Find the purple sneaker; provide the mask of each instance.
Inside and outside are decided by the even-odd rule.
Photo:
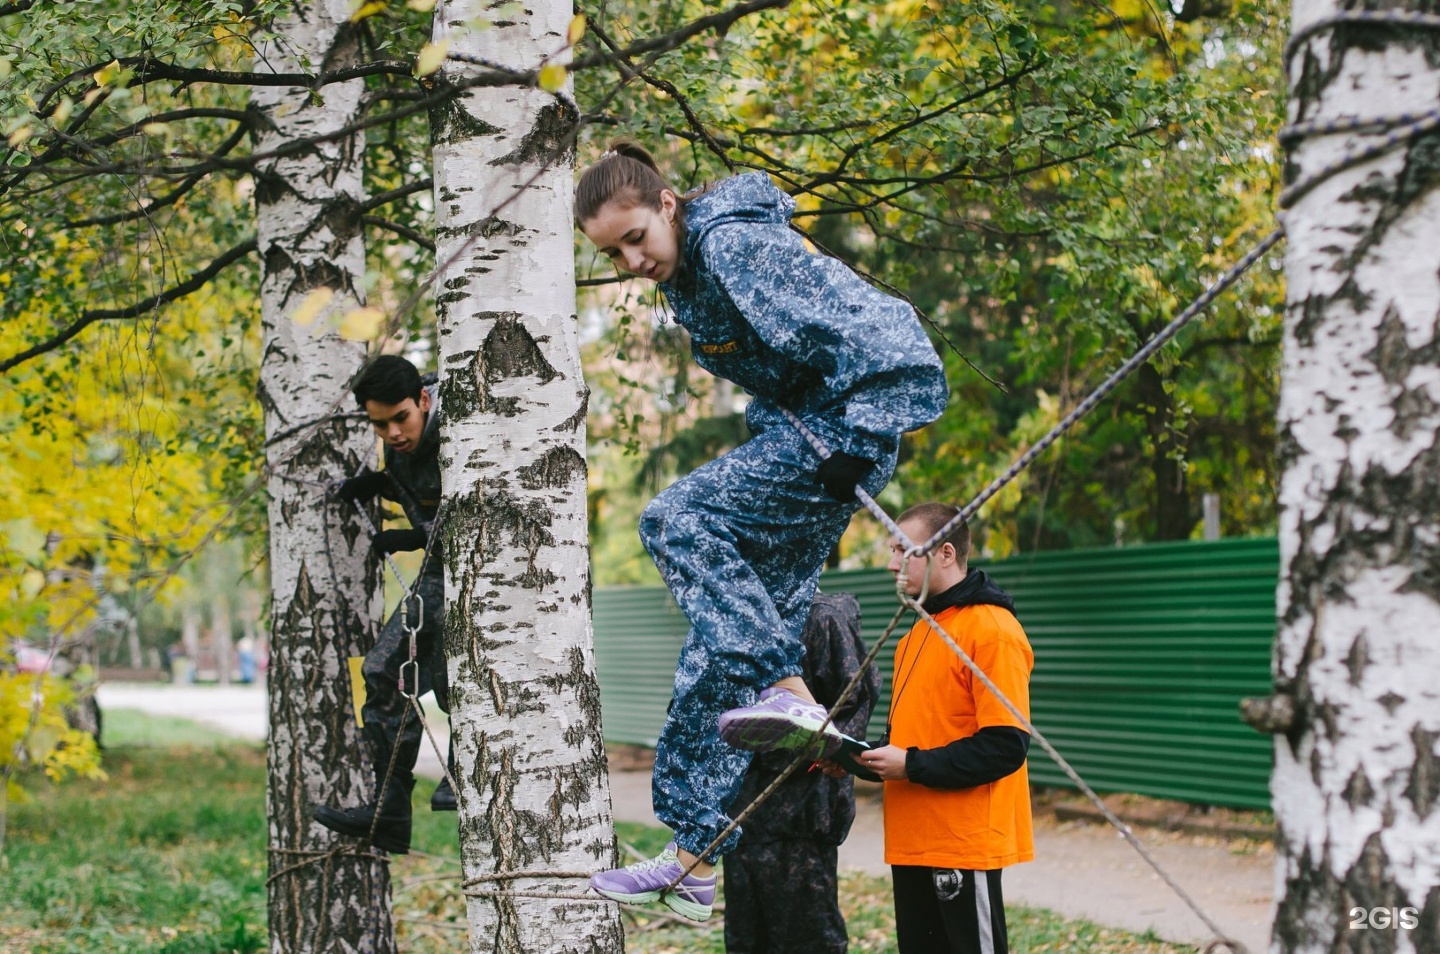
[[[704,921],[710,918],[715,895],[717,878],[713,874],[707,878],[690,875],[685,877],[670,891],[665,890],[685,869],[678,860],[673,841],[658,856],[620,868],[601,872],[591,877],[589,886],[599,894],[620,902],[640,904],[661,900],[678,914],[695,921]]]
[[[854,741],[845,736],[832,724],[825,724],[826,710],[823,706],[805,701],[786,689],[769,687],[761,692],[759,702],[752,706],[728,710],[719,717],[719,733],[726,742],[735,747],[756,752],[783,750],[805,751],[814,759],[827,758],[845,743]]]

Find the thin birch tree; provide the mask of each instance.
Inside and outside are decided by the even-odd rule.
[[[353,421],[336,420],[268,442],[270,575],[272,589],[268,774],[270,950],[276,954],[322,951],[393,952],[387,861],[372,849],[332,834],[311,821],[312,805],[366,801],[373,795],[373,775],[364,767],[350,699],[345,658],[362,654],[372,642],[379,613],[378,564],[354,514],[327,501],[322,483],[354,472],[373,450],[373,438]],[[268,438],[332,415],[364,358],[363,346],[339,337],[335,320],[363,304],[365,259],[361,220],[363,135],[355,133],[261,161],[254,170],[264,340],[260,389]],[[295,4],[256,51],[255,72],[317,73],[351,66],[359,53],[348,0]],[[296,140],[329,134],[353,122],[362,110],[363,79],[312,89],[296,86],[256,87],[251,100],[264,119],[257,151],[263,155]]]
[[[1280,412],[1281,577],[1275,671],[1277,693],[1261,716],[1277,734],[1273,794],[1278,827],[1278,909],[1272,951],[1440,951],[1440,779],[1436,745],[1440,730],[1440,398],[1440,142],[1432,132],[1323,180],[1287,212],[1287,307]],[[1300,42],[1289,65],[1291,123],[1362,118],[1401,128],[1395,114],[1433,112],[1440,103],[1440,32],[1368,23],[1363,12],[1319,29],[1310,28],[1348,9],[1331,0],[1296,0],[1292,29]],[[1294,177],[1303,181],[1355,150],[1383,141],[1384,129],[1372,126],[1357,133],[1322,133],[1304,138],[1290,155]]]
[[[446,417],[442,458],[447,607],[445,632],[460,793],[460,835],[472,952],[622,951],[619,910],[598,898],[582,900],[588,873],[612,864],[614,845],[592,640],[586,514],[585,416],[588,392],[582,377],[575,308],[571,138],[578,115],[569,96],[520,85],[470,91],[435,111],[433,118],[441,404]],[[472,0],[437,6],[434,42],[452,53],[440,81],[460,82],[470,68],[454,54],[528,71],[565,46],[573,12],[568,0],[549,0],[506,9],[506,22],[489,22],[487,4]]]

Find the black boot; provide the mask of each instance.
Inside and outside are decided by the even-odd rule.
[[[369,838],[374,846],[394,854],[408,854],[411,837],[411,796],[415,781],[412,774],[397,769],[383,785],[383,794],[378,807],[373,803],[347,809],[336,809],[325,805],[315,806],[313,816],[317,822],[338,833],[360,838]]]
[[[458,810],[456,794],[448,778],[443,778],[433,793],[430,802],[431,810],[435,812],[453,812]]]
[[[454,755],[453,738],[448,753],[448,775],[442,778],[432,795],[430,802],[432,812],[453,812],[458,810],[457,797],[449,779],[455,776],[456,770]]]

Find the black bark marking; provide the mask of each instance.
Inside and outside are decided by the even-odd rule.
[[[1434,886],[1429,890],[1419,916],[1420,923],[1413,938],[1414,951],[1440,951],[1440,886]]]
[[[1388,691],[1377,700],[1387,711],[1387,713],[1393,716],[1395,712],[1405,701],[1404,697],[1397,694],[1392,691]]]
[[[1419,819],[1424,822],[1440,797],[1440,773],[1437,768],[1436,745],[1440,735],[1417,725],[1411,735],[1415,751],[1415,759],[1405,791],[1406,796],[1412,804]]]
[[[489,239],[499,236],[510,239],[513,244],[522,245],[526,244],[518,238],[530,231],[518,223],[492,216],[473,222],[456,226],[440,226],[435,229],[436,240],[441,240],[459,236]],[[483,252],[477,250],[472,257],[487,261],[496,261],[505,248],[494,248]],[[488,273],[489,269],[478,266],[470,266],[465,270],[477,273]]]
[[[476,117],[467,110],[459,97],[447,96],[429,110],[432,146],[447,145],[457,142],[492,135],[501,132],[500,128]],[[442,84],[448,85],[441,79],[436,82],[436,93]]]
[[[1363,767],[1355,769],[1343,790],[1343,797],[1346,803],[1353,809],[1369,805],[1375,796],[1375,791],[1364,771]]]
[[[520,469],[518,475],[522,486],[531,490],[569,487],[577,477],[584,479],[587,473],[586,460],[570,446],[551,447],[537,462]]]
[[[585,424],[588,411],[588,405],[590,394],[588,386],[582,389],[579,406],[574,414],[553,428],[557,432],[563,432],[574,433]]]
[[[554,101],[539,110],[534,124],[525,135],[516,149],[490,162],[491,166],[538,164],[547,161],[556,161],[567,164],[573,161],[575,152],[571,134],[579,117],[568,103]],[[551,158],[561,149],[560,157],[557,161]]]
[[[496,322],[487,335],[482,351],[486,358],[486,381],[491,384],[512,377],[537,376],[544,384],[560,376],[546,359],[527,328],[518,320],[520,316],[514,313],[490,313],[479,316],[483,320],[493,317]]]
[[[1367,640],[1363,631],[1356,638],[1352,644],[1346,662],[1350,684],[1354,686],[1359,686],[1363,680],[1364,672],[1370,662]]]

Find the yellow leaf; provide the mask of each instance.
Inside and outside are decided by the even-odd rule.
[[[551,93],[558,93],[564,86],[567,75],[566,67],[559,64],[548,64],[539,71],[538,84],[541,89]]]
[[[567,32],[567,41],[568,45],[573,46],[579,43],[585,32],[587,20],[585,15],[582,13],[574,16],[570,22]]]
[[[142,131],[148,135],[157,136],[161,136],[166,135],[169,131],[168,125],[164,123],[148,123],[142,127]]]
[[[11,59],[0,57],[0,78],[8,77],[12,69],[12,64]]]
[[[68,96],[61,98],[54,111],[53,118],[57,125],[62,125],[67,121],[73,110],[74,102]]]
[[[94,78],[98,87],[107,87],[117,79],[121,72],[121,67],[117,60],[112,60],[111,63],[102,68],[96,72]]]
[[[434,9],[436,0],[408,0],[407,7],[418,12],[428,12]]]
[[[27,141],[32,136],[32,129],[27,125],[23,125],[12,132],[8,138],[8,144],[13,148],[17,149]]]
[[[426,44],[417,56],[414,75],[420,77],[429,75],[437,71],[443,63],[450,44],[450,40],[448,37],[437,42]]]
[[[355,341],[370,341],[379,334],[385,323],[385,314],[381,309],[373,307],[363,307],[349,312],[339,321],[338,332],[343,339]]]
[[[87,92],[83,98],[83,102],[87,107],[93,104],[96,99],[103,95],[104,90],[98,87]]]
[[[307,326],[313,323],[331,301],[335,294],[333,289],[326,287],[320,287],[309,293],[294,314],[292,319],[297,325]]]
[[[28,569],[22,576],[22,592],[26,599],[33,599],[44,586],[45,582],[44,574],[35,569]]]
[[[388,5],[384,2],[368,2],[361,5],[350,17],[350,22],[356,23],[385,10]]]

